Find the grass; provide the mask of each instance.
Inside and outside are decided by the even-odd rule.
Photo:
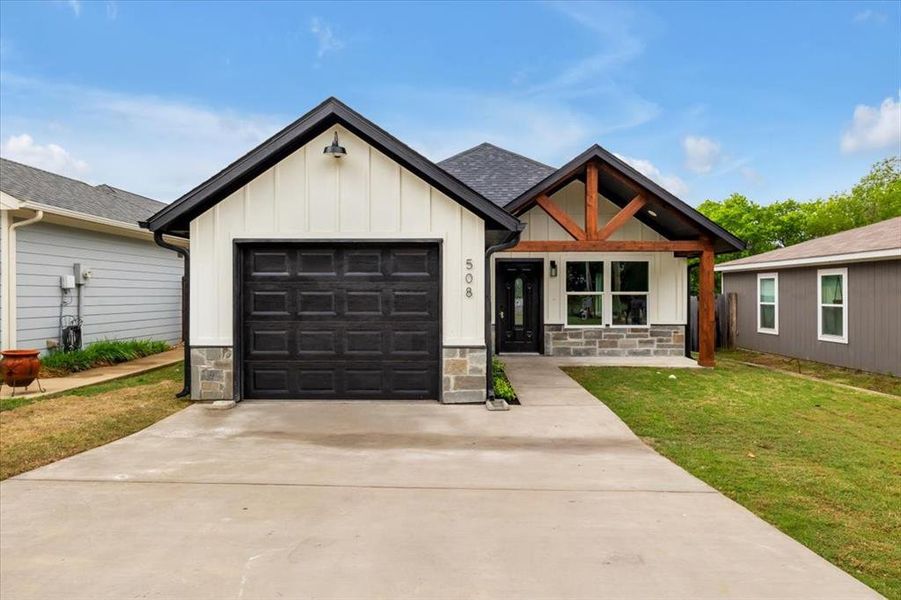
[[[43,375],[50,377],[62,376],[100,366],[106,366],[128,361],[166,351],[170,347],[166,342],[153,340],[106,340],[93,343],[82,349],[69,352],[56,351],[41,358]]]
[[[901,599],[901,404],[894,398],[850,390],[773,371],[723,361],[713,370],[672,370],[637,368],[568,368],[567,372],[624,420],[642,438],[657,451],[889,598]]]
[[[189,401],[180,400],[173,397],[181,388],[183,368],[180,364],[139,375],[15,404],[8,403],[5,398],[0,418],[0,480],[110,442],[140,430],[189,405]]]
[[[717,350],[717,357],[726,359],[753,363],[759,365],[805,375],[825,380],[894,395],[901,396],[901,377],[874,373],[840,367],[778,355],[762,353],[749,350]]]

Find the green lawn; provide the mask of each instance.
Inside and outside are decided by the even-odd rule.
[[[746,362],[834,382],[870,390],[901,396],[901,377],[874,373],[845,368],[773,354],[762,353],[743,349],[718,350],[716,354],[718,359],[725,359]]]
[[[35,399],[4,399],[0,412],[0,480],[110,442],[140,430],[187,406],[191,402],[177,399],[173,396],[181,389],[183,366],[179,364],[142,374],[72,391]]]
[[[568,368],[568,373],[621,417],[640,436],[656,450],[854,576],[890,598],[901,598],[901,399],[850,390],[750,366],[721,362],[717,369],[673,370],[638,368]]]

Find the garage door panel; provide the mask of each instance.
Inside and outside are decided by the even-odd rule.
[[[438,245],[433,244],[357,242],[353,243],[259,245],[244,252],[242,333],[243,389],[245,398],[309,398],[313,399],[370,398],[437,399],[440,393],[440,275]]]

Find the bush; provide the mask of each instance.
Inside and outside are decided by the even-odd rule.
[[[41,360],[46,375],[58,376],[81,371],[100,366],[106,366],[128,361],[169,350],[169,346],[166,342],[151,340],[106,340],[93,343],[80,350],[68,352],[56,351],[44,356]]]
[[[514,390],[505,373],[503,362],[496,357],[492,357],[493,375],[493,385],[495,393],[495,397],[505,399],[503,400],[512,401],[516,399],[516,395]]]

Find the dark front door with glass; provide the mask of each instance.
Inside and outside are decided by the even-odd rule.
[[[496,301],[497,347],[499,352],[516,352],[537,353],[541,351],[542,306],[541,302],[542,272],[542,261],[497,261],[496,266]]]

